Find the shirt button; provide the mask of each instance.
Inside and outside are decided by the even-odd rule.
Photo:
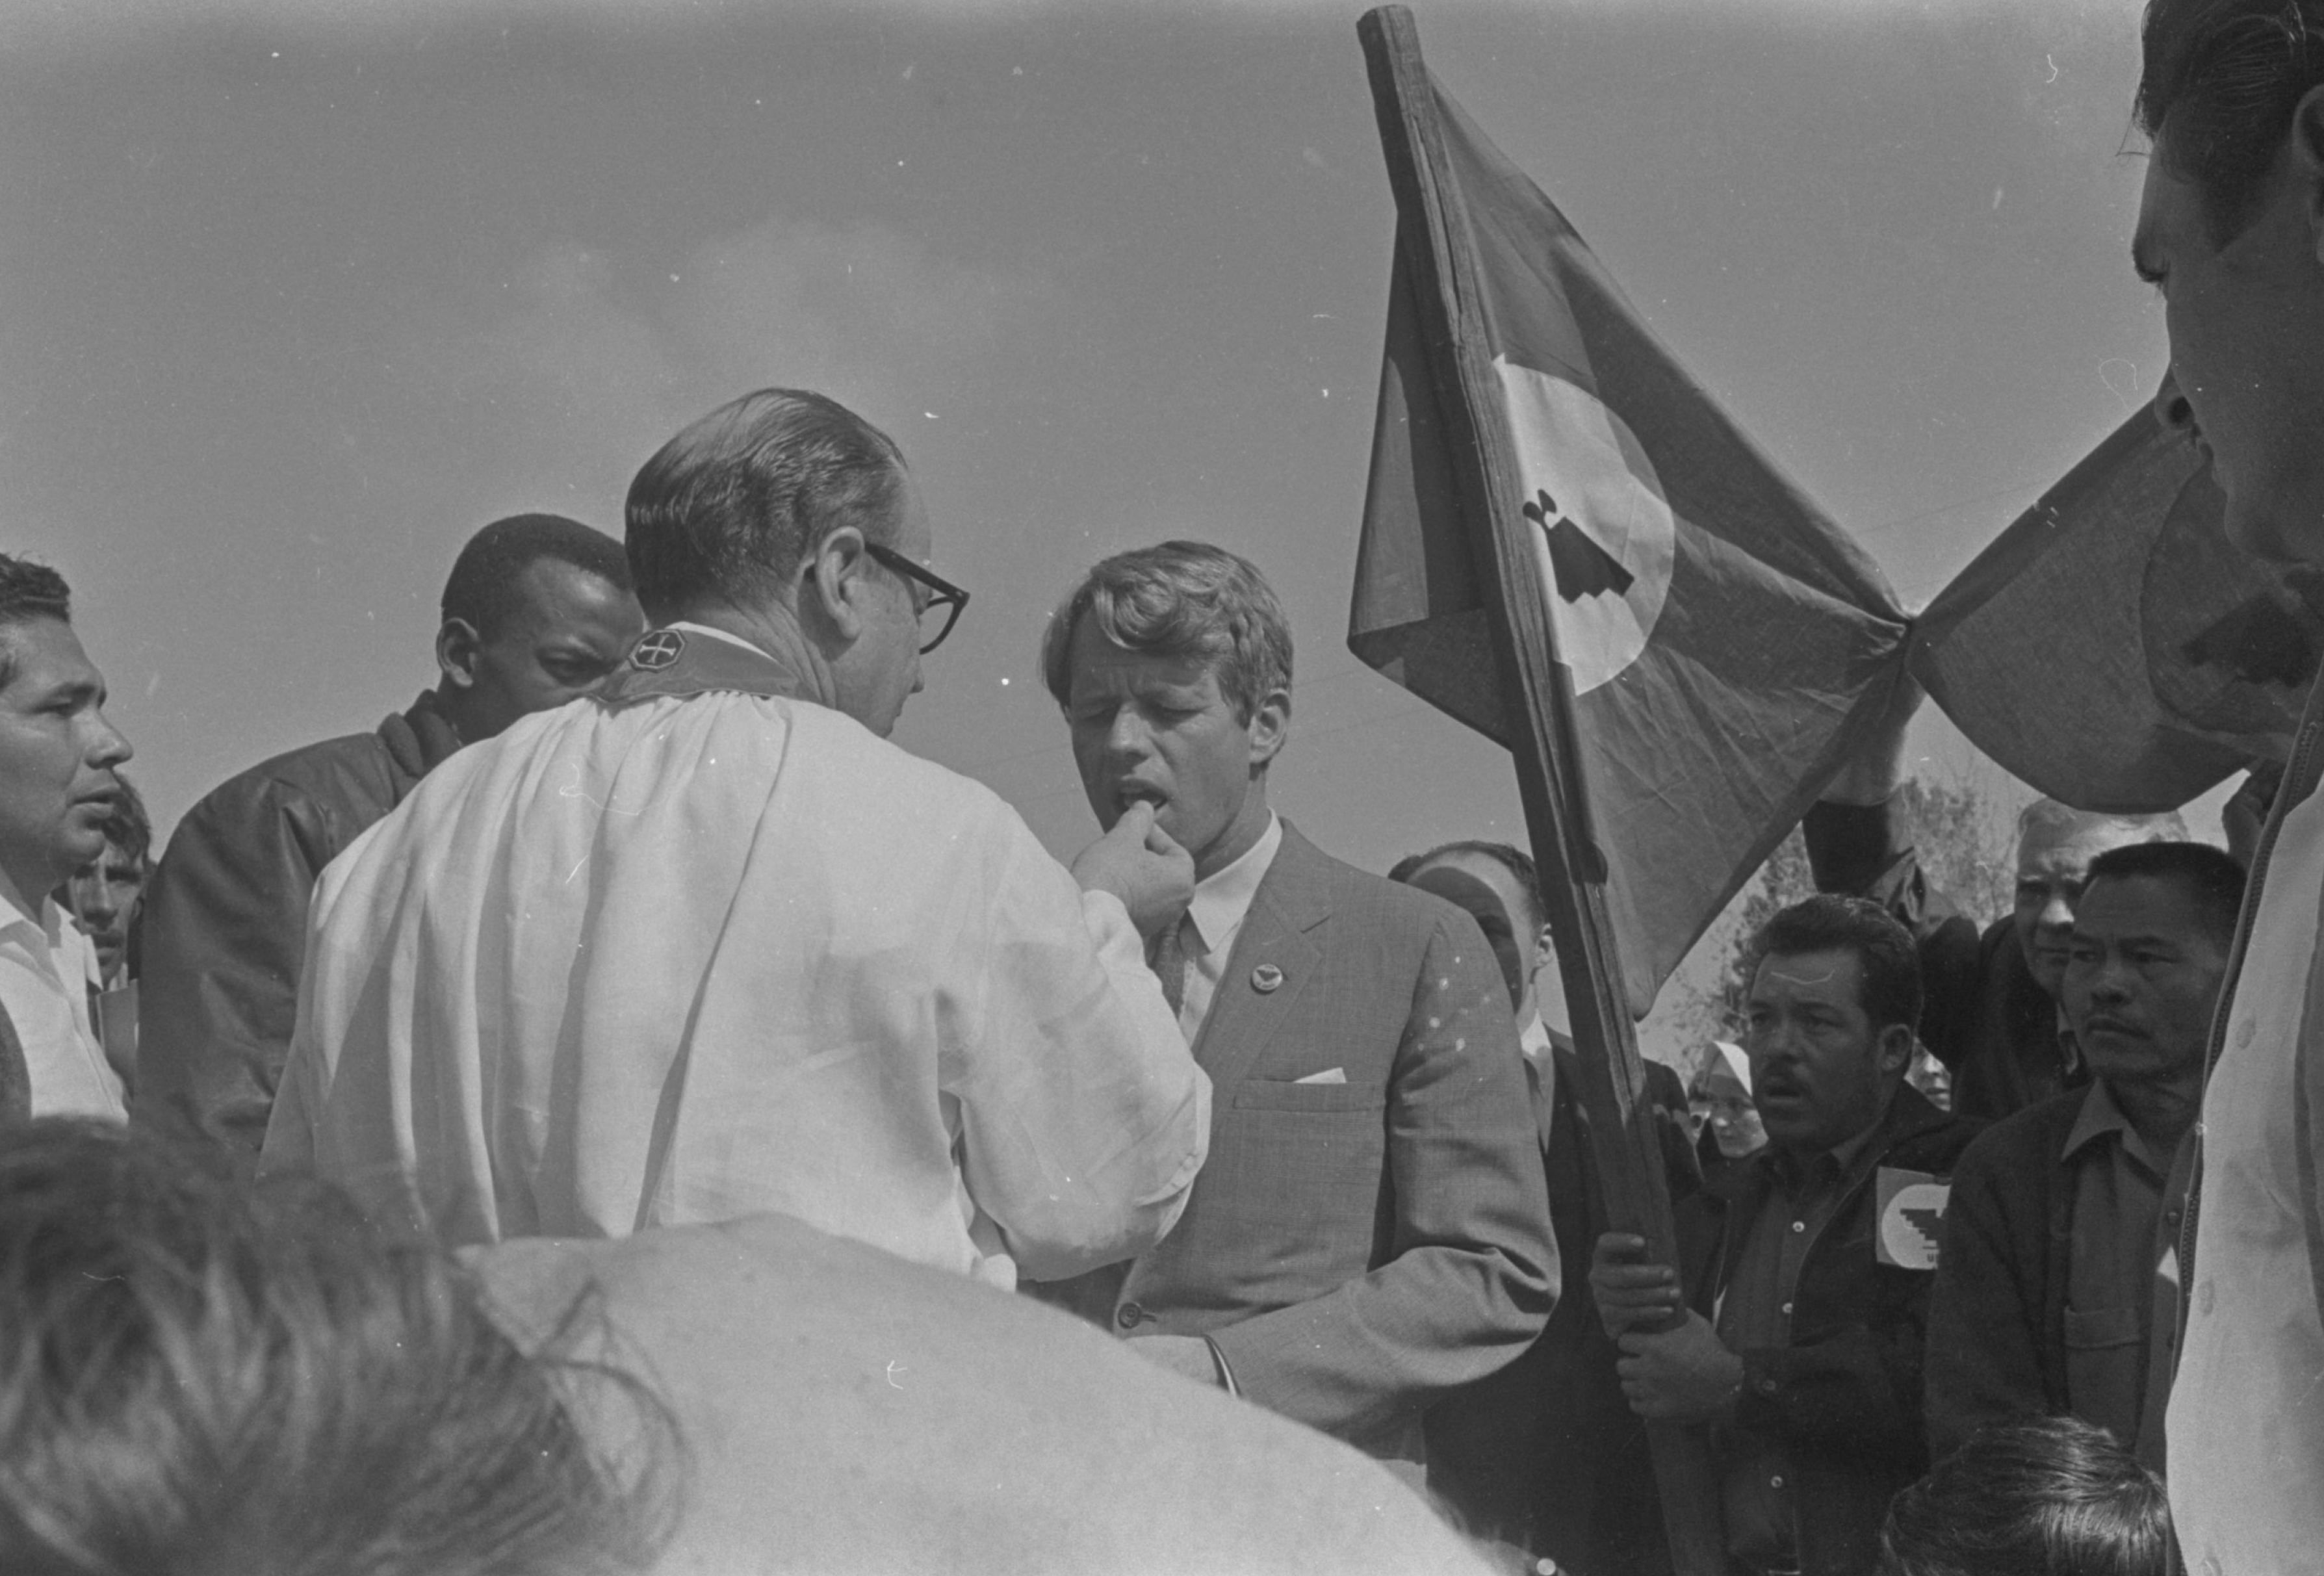
[[[1786,1301],[1781,1304],[1781,1313],[1788,1318],[1792,1313],[1794,1305],[1792,1302]]]
[[[1125,1331],[1134,1329],[1147,1316],[1143,1308],[1133,1300],[1121,1304],[1117,1313],[1117,1323]]]
[[[1757,1383],[1757,1388],[1762,1394],[1773,1396],[1778,1388],[1776,1381],[1772,1378],[1762,1378]]]
[[[1803,1233],[1806,1228],[1803,1221],[1795,1220],[1791,1225],[1792,1231],[1795,1233]]]
[[[2199,1285],[2197,1301],[2199,1313],[2209,1314],[2212,1310],[2214,1300],[2213,1282],[2207,1280]]]
[[[1771,1476],[1770,1482],[1771,1488],[1780,1490],[1784,1487],[1784,1479],[1780,1475]]]

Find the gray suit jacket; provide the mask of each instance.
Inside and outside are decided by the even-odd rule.
[[[1557,1293],[1558,1269],[1538,1144],[1506,988],[1490,949],[1469,916],[1433,897],[1327,858],[1286,823],[1281,848],[1257,892],[1193,1053],[1214,1084],[1210,1155],[1175,1230],[1131,1266],[1111,1306],[1118,1332],[1213,1335],[1250,1398],[1384,1456],[1418,1458],[1416,1421],[1430,1401],[1516,1359],[1542,1328]],[[1337,1067],[1346,1083],[1297,1082]]]

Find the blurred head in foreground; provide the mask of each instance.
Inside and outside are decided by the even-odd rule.
[[[2165,1489],[2108,1432],[2070,1415],[1988,1424],[1894,1500],[1882,1531],[1880,1576],[2171,1576],[2176,1566]]]
[[[555,1364],[529,1359],[489,1322],[466,1276],[435,1250],[383,1242],[340,1195],[313,1182],[281,1177],[248,1189],[192,1153],[170,1150],[114,1127],[50,1120],[9,1129],[0,1151],[0,1570],[54,1576],[121,1572],[430,1576],[626,1571],[645,1566],[660,1521],[650,1473],[623,1482],[593,1455],[565,1408]]]

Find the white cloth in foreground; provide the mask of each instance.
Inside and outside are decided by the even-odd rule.
[[[2319,906],[2324,889],[2324,790],[2288,806],[2264,866],[2253,874],[2260,893],[2227,1016],[2226,1041],[2202,1098],[2200,1195],[2182,1346],[2165,1423],[2168,1485],[2184,1568],[2194,1576],[2297,1576],[2324,1572],[2324,1338],[2311,1258],[2319,1182],[2302,1153],[2309,1112],[2299,1084],[2303,1060],[2324,1055],[2324,952],[2319,952]]]
[[[1081,891],[1007,805],[978,783],[898,750],[831,708],[765,693],[785,676],[755,648],[707,652],[710,666],[757,663],[775,675],[757,694],[736,689],[569,705],[456,754],[324,872],[314,904],[298,1024],[262,1167],[311,1166],[378,1207],[417,1208],[450,1244],[534,1235],[599,1237],[774,1210],[923,1263],[1011,1285],[1015,1269],[1054,1279],[1142,1251],[1174,1223],[1205,1153],[1209,1096],[1119,900]]]
[[[582,1427],[604,1458],[630,1466],[643,1443],[633,1400],[594,1379],[599,1363],[629,1372],[656,1394],[689,1454],[679,1468],[684,1488],[673,1538],[652,1576],[765,1576],[843,1572],[956,1576],[1212,1576],[1328,1571],[1342,1576],[1489,1576],[1490,1566],[1384,1467],[1323,1434],[1167,1372],[1077,1318],[810,1231],[794,1221],[766,1217],[603,1242],[521,1241],[471,1254],[492,1310],[519,1344],[582,1363],[564,1377]]]

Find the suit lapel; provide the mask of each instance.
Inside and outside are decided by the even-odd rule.
[[[1288,1020],[1322,967],[1323,952],[1312,932],[1330,918],[1329,871],[1325,858],[1284,821],[1281,845],[1253,898],[1192,1053],[1216,1086],[1240,1083],[1284,1023]],[[1281,983],[1271,991],[1259,991],[1252,977],[1265,965],[1280,972]]]

